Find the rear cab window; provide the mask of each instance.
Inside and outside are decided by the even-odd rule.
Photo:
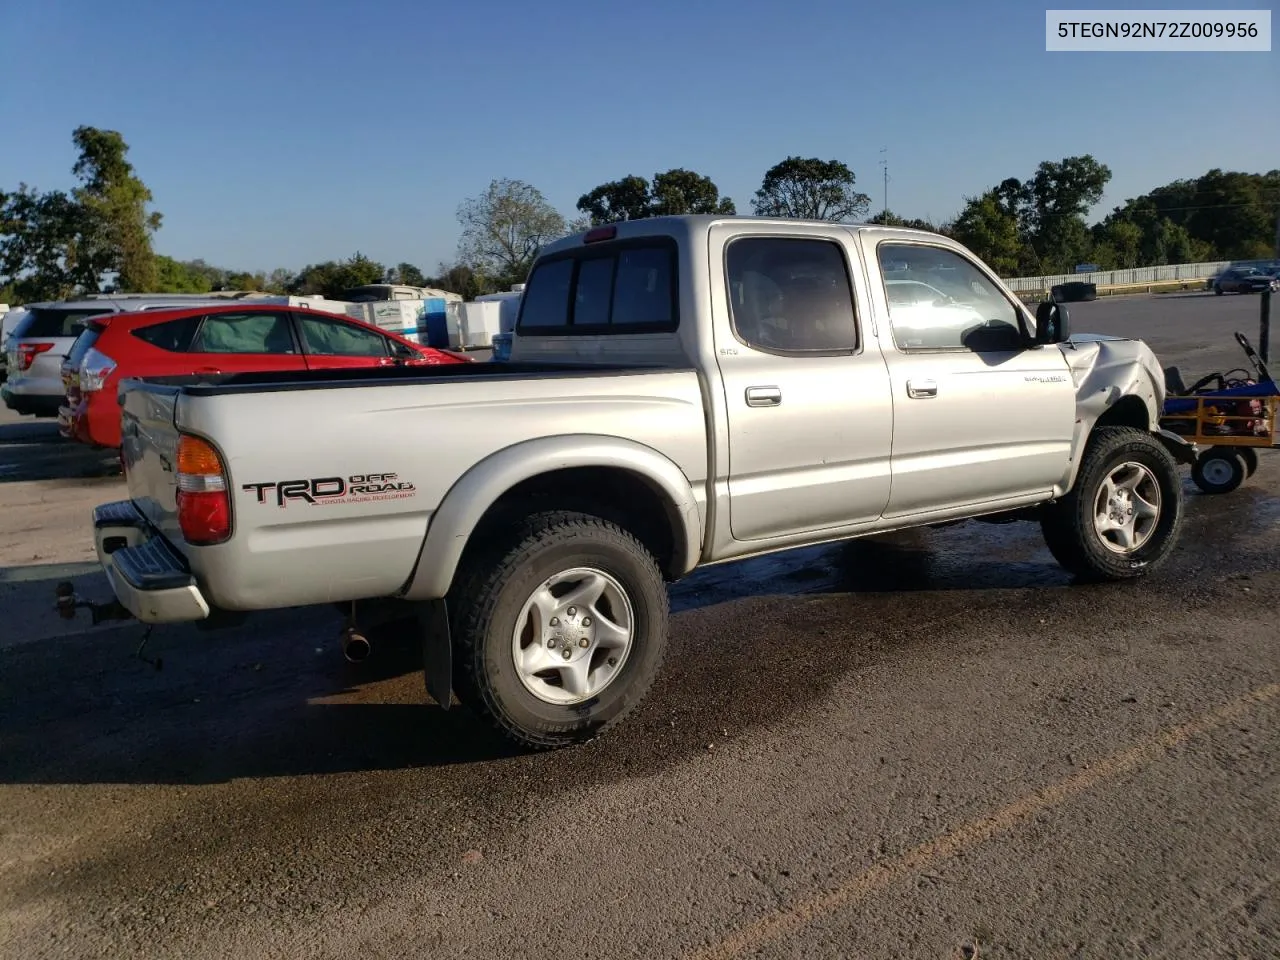
[[[527,282],[515,328],[521,336],[629,334],[671,332],[678,328],[677,287],[677,246],[672,238],[638,238],[587,246],[556,254],[539,262]]]

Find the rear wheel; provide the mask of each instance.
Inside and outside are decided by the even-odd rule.
[[[1245,462],[1236,450],[1229,447],[1215,446],[1201,453],[1193,466],[1192,479],[1202,492],[1209,494],[1224,494],[1232,492],[1240,486],[1248,472]]]
[[[1093,580],[1117,580],[1139,577],[1160,566],[1177,542],[1182,516],[1181,484],[1176,463],[1161,443],[1146,431],[1123,427],[1105,427],[1096,429],[1087,444],[1073,489],[1063,498],[1045,509],[1041,521],[1046,543],[1057,562],[1079,578]]]
[[[633,535],[614,524],[583,512],[551,511],[529,516],[506,542],[468,564],[450,598],[454,614],[455,682],[459,699],[491,721],[507,737],[527,747],[551,748],[593,738],[619,722],[644,698],[660,667],[667,638],[668,600],[664,581],[655,559]]]

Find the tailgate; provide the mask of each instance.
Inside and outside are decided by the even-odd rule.
[[[147,519],[172,543],[181,545],[182,539],[176,512],[176,494],[177,490],[176,459],[179,434],[175,424],[175,412],[180,393],[174,388],[127,381],[121,385],[122,409],[122,438],[121,453],[130,498]]]

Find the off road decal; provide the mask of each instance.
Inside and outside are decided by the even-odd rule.
[[[311,505],[352,504],[409,498],[417,495],[414,483],[400,480],[396,473],[374,473],[341,477],[330,477],[242,484],[242,490],[255,493],[258,504],[273,502],[280,508],[286,508],[292,502],[303,502]]]

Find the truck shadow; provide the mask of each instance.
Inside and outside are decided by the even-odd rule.
[[[0,482],[7,482],[118,477],[120,473],[118,455],[114,450],[97,448],[62,438],[58,433],[56,421],[26,418],[21,421],[0,424]]]
[[[1238,573],[1274,569],[1274,545],[1267,537],[1280,513],[1280,499],[1244,487],[1230,497],[1200,497],[1189,510],[1186,542],[1168,571],[1143,583],[1074,587],[1048,556],[1032,523],[1001,527],[973,524],[813,548],[701,571],[671,589],[673,620],[667,662],[643,707],[600,742],[549,754],[526,754],[508,745],[465,708],[441,709],[425,695],[416,638],[385,639],[361,665],[345,664],[337,640],[341,617],[330,608],[272,611],[239,628],[218,631],[172,628],[153,631],[145,655],[163,658],[163,670],[133,657],[145,629],[137,623],[0,644],[0,784],[207,784],[358,772],[378,775],[430,769],[430,793],[448,789],[492,794],[509,775],[549,783],[577,784],[647,774],[696,755],[724,737],[772,723],[823,700],[837,683],[873,663],[930,655],[942,646],[963,646],[991,628],[1018,633],[1050,617],[1066,618],[1089,631],[1087,610],[1115,609],[1126,590],[1156,591],[1176,605]],[[0,578],[30,583],[11,568]],[[51,570],[47,589],[65,574]]]
[[[238,779],[429,767],[457,767],[502,760],[538,761],[510,746],[458,703],[445,712],[424,693],[418,639],[408,634],[380,638],[369,660],[353,665],[342,661],[338,636],[342,618],[329,607],[260,614],[240,628],[204,632],[190,627],[158,628],[151,633],[142,656],[162,660],[162,670],[134,655],[146,629],[138,624],[89,626],[82,620],[66,626],[49,613],[22,637],[0,645],[0,738],[3,742],[0,783],[214,783]],[[762,611],[818,595],[883,594],[875,603],[903,614],[916,603],[907,593],[1066,582],[1043,562],[992,563],[992,569],[967,573],[929,549],[927,535],[803,550],[703,571],[672,588],[672,654],[640,716],[609,735],[629,742],[622,754],[663,766],[698,748],[725,727],[776,719],[777,711],[757,712],[779,685],[802,684],[806,692],[789,710],[817,697],[865,652],[854,636],[839,657],[779,659],[769,674],[750,669],[779,642],[770,620],[752,614],[727,648],[717,624],[743,604]],[[27,605],[47,596],[67,570],[0,569],[0,582],[20,581]],[[690,711],[681,689],[716,690],[714,711]],[[105,600],[105,586],[88,577],[75,583],[94,599]]]

